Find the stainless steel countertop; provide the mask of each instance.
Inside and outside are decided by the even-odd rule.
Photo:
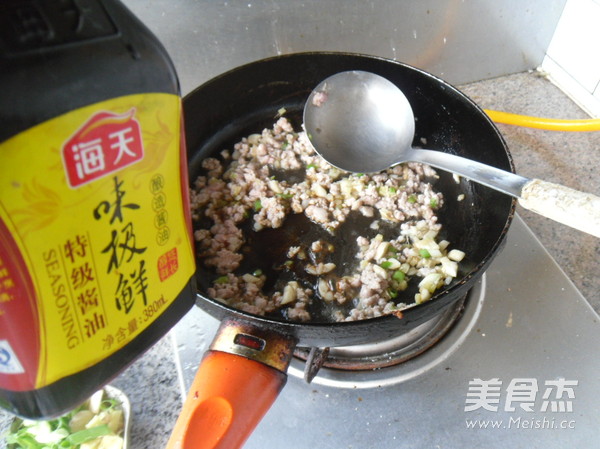
[[[441,77],[451,83],[465,83],[523,71],[540,65],[550,42],[566,0],[479,0],[475,2],[460,0],[251,0],[243,1],[209,0],[122,0],[154,32],[165,46],[176,64],[184,93],[215,76],[240,65],[264,58],[282,54],[307,51],[337,51],[362,53],[394,59],[413,65]]]

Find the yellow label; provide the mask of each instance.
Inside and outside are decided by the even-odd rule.
[[[73,111],[38,125],[0,144],[0,217],[15,243],[28,270],[36,297],[39,326],[39,358],[36,372],[30,375],[38,388],[93,365],[120,349],[146,328],[170,305],[190,279],[195,269],[193,252],[187,225],[184,178],[180,164],[181,101],[178,96],[167,94],[139,94],[112,99]],[[7,289],[0,310],[0,317],[6,318],[9,303],[32,299],[14,298]],[[25,333],[32,332],[30,323],[11,323]],[[0,265],[10,267],[7,254],[0,254]],[[13,283],[19,276],[4,270]],[[9,340],[12,349],[20,345]]]

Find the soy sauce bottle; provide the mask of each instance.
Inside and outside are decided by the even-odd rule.
[[[187,197],[187,174],[181,115],[182,105],[176,72],[164,48],[146,27],[116,0],[37,0],[28,2],[5,0],[0,5],[0,252],[0,406],[17,415],[30,418],[54,417],[78,405],[118,374],[159,339],[194,305],[193,273],[195,269]]]

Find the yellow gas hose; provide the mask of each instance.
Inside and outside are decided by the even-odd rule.
[[[600,119],[587,119],[571,120],[553,119],[527,116],[497,111],[485,109],[483,110],[490,118],[493,122],[518,126],[534,128],[557,131],[569,131],[573,132],[592,131],[600,131]]]

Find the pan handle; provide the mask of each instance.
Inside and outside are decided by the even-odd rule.
[[[296,343],[296,339],[283,335],[273,335],[273,331],[265,332],[243,323],[229,321],[223,323],[209,350],[204,356],[167,445],[166,449],[231,449],[240,448],[247,439],[274,402],[287,380],[286,371]]]

